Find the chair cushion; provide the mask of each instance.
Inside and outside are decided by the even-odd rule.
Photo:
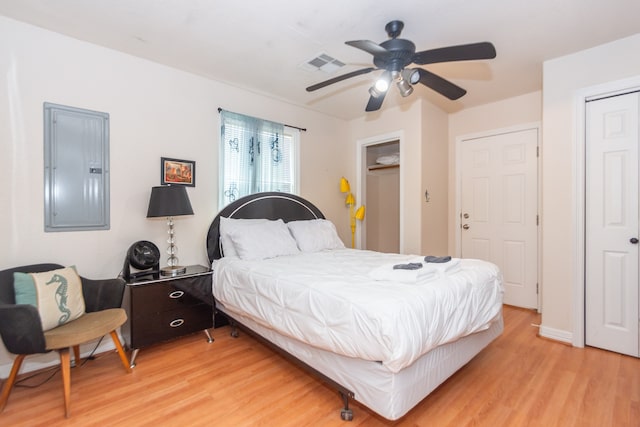
[[[14,287],[16,304],[30,304],[37,307],[41,319],[43,331],[55,328],[80,317],[86,312],[81,280],[74,267],[67,267],[40,273],[14,273]]]
[[[121,308],[115,308],[95,312],[87,313],[78,318],[59,327],[49,330],[44,333],[47,350],[53,350],[75,346],[101,337],[115,330],[127,321],[127,316],[125,310]]]

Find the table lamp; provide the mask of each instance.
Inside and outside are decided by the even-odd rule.
[[[173,217],[185,215],[193,215],[193,211],[188,196],[185,186],[176,185],[174,186],[156,186],[152,188],[147,215],[147,218],[160,217],[167,217],[168,229],[169,236],[167,241],[169,245],[167,252],[169,256],[167,262],[168,265],[160,270],[160,274],[166,276],[172,276],[186,272],[186,267],[179,265],[179,261],[176,255],[177,251],[175,240]]]

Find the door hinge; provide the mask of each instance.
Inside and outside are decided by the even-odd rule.
[[[539,226],[539,215],[536,215],[536,225]]]
[[[536,294],[539,295],[539,283],[536,283]]]
[[[536,157],[540,158],[539,157],[539,146],[536,146]]]

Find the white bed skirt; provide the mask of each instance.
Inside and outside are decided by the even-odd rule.
[[[242,324],[353,393],[356,400],[388,420],[397,420],[403,416],[449,377],[468,362],[491,342],[501,334],[504,328],[502,317],[491,325],[489,329],[470,335],[456,341],[435,348],[398,373],[394,373],[385,368],[381,363],[362,360],[340,355],[323,350],[282,335],[271,329],[265,327],[248,318],[229,311],[229,315]],[[226,314],[225,307],[217,303],[216,308]]]

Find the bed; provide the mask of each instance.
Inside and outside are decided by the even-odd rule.
[[[213,270],[213,289],[215,313],[224,315],[234,328],[232,334],[237,335],[236,327],[248,331],[336,388],[343,400],[342,419],[350,420],[354,417],[348,401],[354,399],[386,419],[398,420],[502,333],[502,276],[496,265],[478,260],[453,259],[440,263],[426,263],[423,256],[391,254],[345,248],[335,232],[335,228],[312,203],[298,196],[284,193],[270,192],[251,195],[237,200],[223,209],[212,222],[207,237],[207,251]]]

